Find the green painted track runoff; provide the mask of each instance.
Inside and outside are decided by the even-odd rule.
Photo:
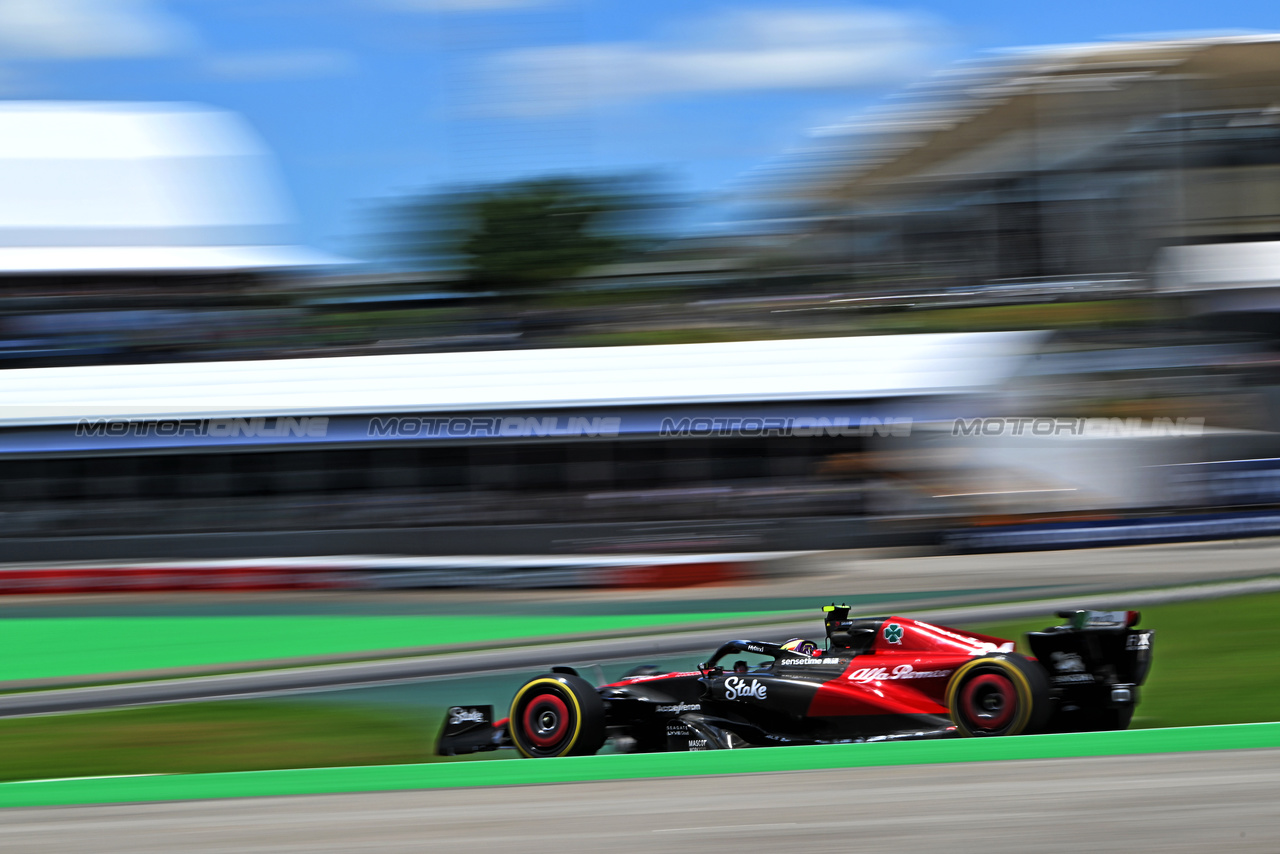
[[[1280,722],[1217,726],[1043,735],[988,739],[959,739],[686,753],[596,756],[549,759],[303,769],[221,773],[25,781],[0,784],[0,807],[22,807],[274,796],[515,785],[909,765],[1276,748],[1280,748]]]
[[[677,627],[698,627],[712,621],[757,621],[792,617],[790,612],[753,611],[721,613],[541,616],[508,615],[500,616],[222,616],[200,617],[103,617],[8,619],[0,621],[0,647],[7,653],[0,661],[0,681],[95,675],[198,666],[238,665],[248,662],[314,656],[370,653],[384,650],[463,645],[481,646],[598,633],[613,634],[636,630],[667,631]]]

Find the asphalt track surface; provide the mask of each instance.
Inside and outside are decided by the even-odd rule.
[[[624,591],[628,599],[654,601],[689,599],[724,603],[727,611],[736,599],[758,597],[792,598],[809,596],[820,602],[844,596],[918,593],[924,591],[953,591],[1033,585],[1043,587],[1045,596],[1082,591],[1124,590],[1250,578],[1280,573],[1280,537],[1073,550],[987,554],[924,554],[908,549],[815,552],[773,564],[771,576],[747,583],[690,588]],[[447,595],[452,601],[510,603],[517,595],[522,602],[616,600],[619,590],[585,591],[452,591],[429,594],[434,598]]]
[[[24,595],[5,598],[2,611],[5,617],[41,616],[182,613],[195,609],[199,613],[382,613],[382,608],[395,606],[393,613],[433,613],[452,608],[510,613],[521,608],[615,602],[622,596],[630,603],[697,602],[724,610],[758,610],[762,600],[811,600],[818,604],[833,597],[911,595],[991,588],[1038,586],[1045,596],[1084,591],[1124,590],[1259,577],[1280,574],[1280,537],[1241,540],[1055,551],[965,555],[923,554],[907,549],[834,551],[805,554],[767,565],[767,576],[739,583],[667,589],[477,590],[446,590],[345,593],[340,592],[223,594],[213,592],[161,594]]]
[[[468,789],[4,810],[0,822],[0,850],[30,852],[183,852],[189,854],[316,852],[489,851],[562,852],[711,850],[762,854],[843,851],[945,851],[951,854],[1022,854],[1029,851],[1274,853],[1280,849],[1280,749],[1263,750],[873,768]]]

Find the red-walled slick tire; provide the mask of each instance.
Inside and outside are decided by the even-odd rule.
[[[568,674],[554,673],[532,679],[517,691],[511,705],[508,725],[511,739],[521,756],[533,758],[594,754],[603,745],[605,738],[605,705],[593,686],[582,678]]]
[[[1002,736],[1034,732],[1042,727],[1049,713],[1048,681],[1039,665],[1017,654],[1003,654],[974,659],[964,664],[953,674],[947,690],[947,707],[953,721],[962,733],[969,736]]]

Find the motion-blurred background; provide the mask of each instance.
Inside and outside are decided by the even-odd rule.
[[[912,12],[839,5],[623,8],[574,2],[103,3],[11,0],[0,5],[0,79],[12,100],[0,104],[0,533],[9,562],[352,555],[712,553],[912,545],[968,550],[1231,537],[1280,531],[1276,323],[1280,309],[1280,39],[1246,32],[1119,37],[1114,32],[1249,24],[1265,11],[1238,4],[1136,17],[1098,4],[1064,22],[1045,10],[973,10],[941,3]],[[1070,39],[1070,46],[1009,49],[1008,45]]]
[[[549,665],[574,665],[599,684],[642,664],[688,670],[728,637],[820,636],[817,606],[838,599],[861,613],[907,613],[1004,639],[1044,627],[1058,608],[1138,609],[1158,636],[1134,729],[1249,723],[1276,727],[1280,506],[1280,50],[1274,5],[1254,0],[1149,4],[922,1],[909,8],[839,3],[528,0],[0,0],[0,648],[0,806],[66,803],[97,786],[123,801],[171,797],[169,773],[361,766],[382,789],[401,788],[380,766],[497,758],[437,756],[434,740],[454,703],[491,705],[502,718],[520,684]],[[1189,805],[1240,762],[1224,750],[1217,770],[1132,778],[1057,765],[1015,798],[958,796],[975,842],[957,846],[949,819],[934,824],[953,850],[1025,850],[1033,830],[1100,850],[1200,850],[1255,833],[1277,849],[1265,799],[1267,778],[1246,775],[1214,796],[1235,809],[1201,811],[1152,800],[1180,781]],[[254,824],[230,801],[220,850],[262,850],[277,830],[287,846],[400,850],[425,837],[416,811],[399,838],[381,808],[333,832],[308,820]],[[163,833],[105,808],[82,826],[43,814],[0,828],[0,846],[17,850],[142,850],[131,834]],[[793,776],[787,798],[861,821],[856,839],[904,832],[843,787]],[[480,830],[525,843],[533,810],[494,811],[512,790],[449,814],[467,851]],[[600,850],[605,835],[575,837],[551,810],[537,810],[555,850]],[[743,821],[758,821],[760,801],[729,775],[716,782]],[[802,832],[778,823],[735,846],[774,851]],[[875,797],[938,803],[878,772]],[[699,795],[676,805],[684,819],[727,824]],[[167,851],[203,841],[178,811]],[[1087,817],[1059,808],[1070,777],[1090,804]],[[627,796],[625,810],[665,811],[658,798]]]

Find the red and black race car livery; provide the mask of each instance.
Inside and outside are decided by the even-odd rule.
[[[1015,642],[896,616],[850,618],[848,606],[825,607],[826,644],[728,640],[694,671],[659,672],[653,667],[638,667],[616,682],[594,687],[568,666],[527,681],[514,695],[507,718],[495,722],[490,706],[454,706],[448,712],[436,749],[446,756],[510,746],[527,758],[595,754],[609,739],[620,752],[648,752],[989,735],[1127,728],[1151,663],[1152,631],[1135,629],[1139,616],[1136,611],[1058,613],[1069,622],[1027,635],[1032,657],[1015,652]]]

